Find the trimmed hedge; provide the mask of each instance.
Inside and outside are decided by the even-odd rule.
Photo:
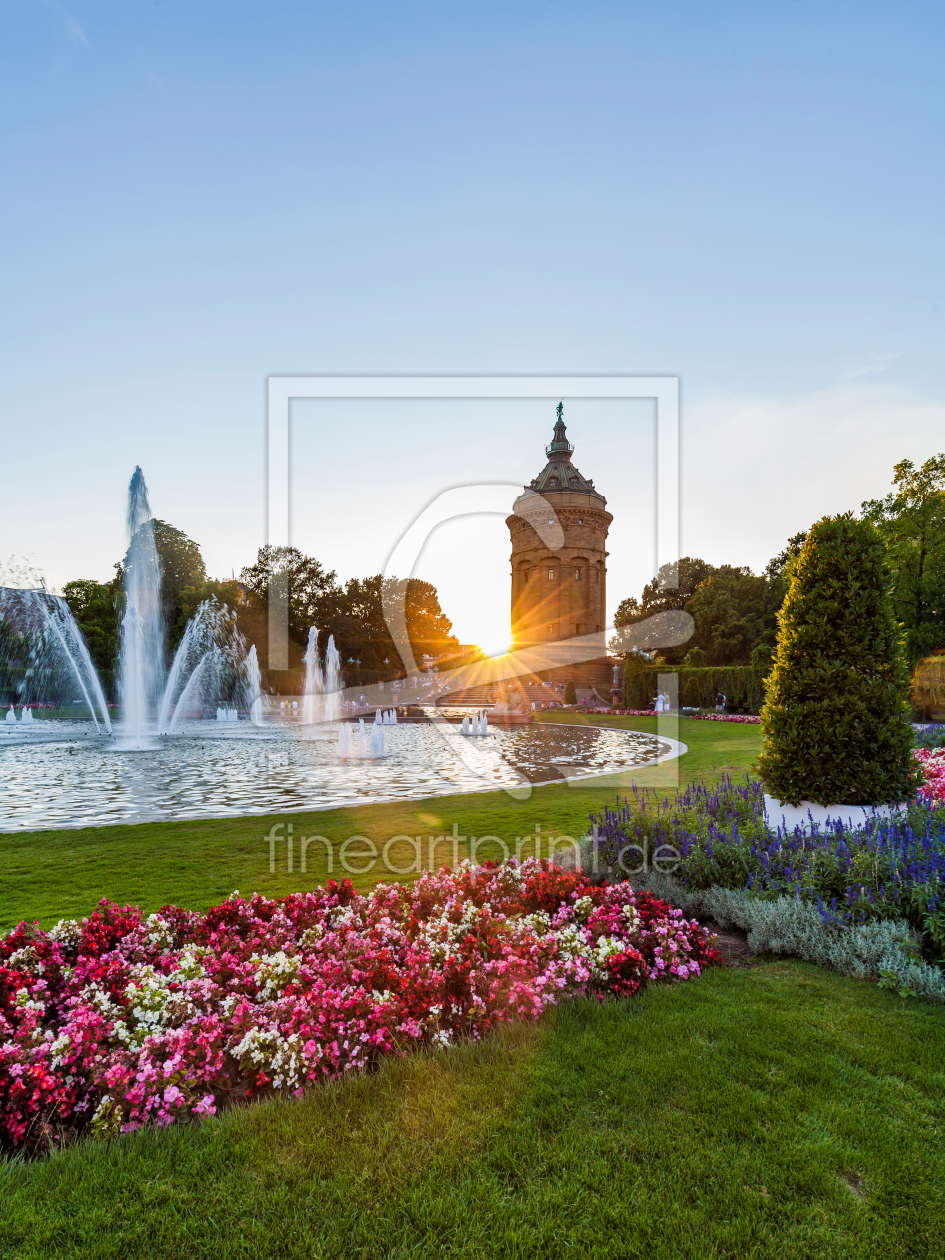
[[[758,713],[763,700],[763,671],[750,666],[702,667],[694,668],[685,664],[676,667],[661,663],[646,663],[630,656],[625,664],[623,708],[644,709],[657,694],[659,674],[677,672],[679,676],[679,705],[688,707],[714,708],[716,693],[721,692],[727,697],[727,709],[739,708]]]
[[[912,755],[913,734],[909,718],[909,678],[901,629],[894,616],[885,546],[875,527],[848,514],[824,518],[814,525],[793,566],[789,590],[778,616],[779,626],[776,660],[768,682],[762,716],[763,749],[757,768],[768,792],[782,802],[863,805],[898,803],[914,795],[919,773]]]

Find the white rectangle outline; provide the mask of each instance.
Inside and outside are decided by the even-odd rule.
[[[657,412],[657,496],[656,547],[657,563],[671,563],[670,580],[662,583],[664,587],[677,586],[679,550],[679,464],[680,394],[677,376],[380,376],[280,375],[267,378],[267,543],[271,546],[290,546],[290,474],[289,443],[291,402],[302,399],[325,400],[545,400],[554,401],[655,399]],[[288,669],[287,611],[276,609],[270,600],[268,668]]]

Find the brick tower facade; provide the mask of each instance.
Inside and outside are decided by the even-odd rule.
[[[562,404],[558,405],[553,441],[546,449],[547,465],[516,500],[507,521],[512,543],[511,565],[512,573],[511,608],[512,638],[514,647],[546,645],[577,637],[599,635],[601,656],[605,653],[606,599],[606,539],[613,516],[606,511],[606,500],[572,464],[573,446],[567,441]],[[546,546],[534,525],[545,527],[556,519],[563,531],[563,546]]]

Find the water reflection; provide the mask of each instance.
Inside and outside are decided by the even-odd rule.
[[[433,726],[423,723],[385,727],[387,756],[375,761],[344,762],[336,757],[337,732],[315,728],[305,740],[291,727],[252,728],[243,723],[237,738],[223,724],[198,721],[152,750],[123,751],[112,741],[92,735],[91,724],[47,721],[27,737],[0,739],[0,831],[11,831],[205,817],[223,817],[344,806],[515,786],[522,774],[533,784],[605,773],[648,763],[671,749],[664,741],[635,732],[553,724],[493,729],[489,738],[475,741],[475,757],[461,759]]]

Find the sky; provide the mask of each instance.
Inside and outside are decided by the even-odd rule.
[[[894,463],[945,450],[945,322],[943,170],[945,11],[936,3],[611,3],[347,4],[14,0],[0,12],[0,556],[30,556],[56,586],[76,577],[107,579],[124,549],[124,493],[136,463],[144,467],[155,513],[196,539],[214,577],[239,572],[265,540],[265,383],[271,374],[677,374],[682,383],[681,552],[761,570],[791,533],[888,491]],[[555,415],[553,400],[518,404],[295,404],[292,434],[292,541],[346,578],[378,571],[402,531],[442,489],[476,480],[522,483],[540,472]],[[653,418],[650,405],[565,403],[576,465],[604,491],[611,512],[609,604],[639,591],[656,569]],[[461,641],[500,645],[508,635],[508,536],[500,516],[443,525],[424,547],[416,573],[435,583]]]

